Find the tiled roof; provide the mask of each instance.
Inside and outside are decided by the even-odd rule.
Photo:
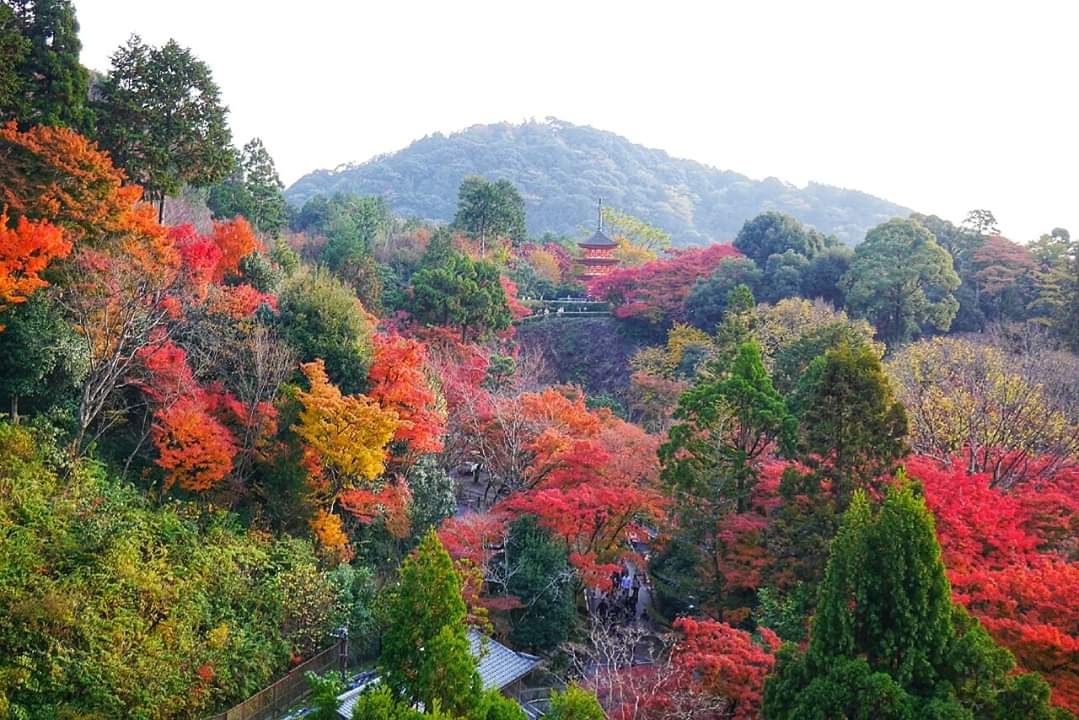
[[[601,230],[597,230],[591,237],[577,244],[582,247],[606,247],[613,248],[618,245],[601,231]]]
[[[539,658],[526,653],[515,651],[482,634],[473,628],[468,630],[471,654],[479,659],[477,668],[485,688],[501,689],[527,674],[539,663]]]
[[[488,637],[473,628],[469,628],[468,635],[471,653],[478,661],[477,669],[485,689],[502,689],[530,672],[541,660],[537,657],[526,653],[515,651]],[[380,681],[375,673],[366,673],[358,677],[359,685],[337,697],[341,704],[338,710],[338,715],[347,720],[351,720],[353,709],[359,696],[365,688]]]

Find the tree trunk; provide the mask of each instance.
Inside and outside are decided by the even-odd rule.
[[[11,420],[13,425],[18,425],[19,421],[18,394],[13,393],[10,399]]]

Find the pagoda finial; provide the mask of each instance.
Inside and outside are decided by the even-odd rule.
[[[603,228],[603,224],[602,211],[603,201],[600,197],[597,202],[597,231],[602,232]]]

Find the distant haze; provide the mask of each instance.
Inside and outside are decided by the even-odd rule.
[[[635,142],[759,179],[772,176],[801,185],[811,180],[859,190],[959,222],[969,208],[993,209],[1005,234],[1023,242],[1058,225],[1079,233],[1079,95],[1077,88],[1079,5],[1063,1],[867,3],[863,2],[647,3],[625,2],[330,2],[280,3],[192,0],[183,4],[127,0],[77,0],[85,65],[107,71],[109,55],[134,31],[155,45],[174,37],[211,65],[229,107],[237,145],[256,135],[264,139],[287,185],[309,171],[400,149],[421,136],[488,122],[555,116],[622,134]]]

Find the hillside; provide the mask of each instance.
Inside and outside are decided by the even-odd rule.
[[[362,164],[312,172],[292,185],[285,194],[292,203],[301,204],[311,196],[341,192],[383,196],[398,215],[448,222],[454,214],[457,188],[464,176],[475,175],[514,181],[526,200],[529,230],[533,233],[575,234],[594,217],[596,198],[671,232],[676,244],[689,245],[733,238],[744,221],[768,209],[779,209],[851,245],[860,241],[867,229],[894,216],[907,216],[911,210],[865,193],[814,183],[802,189],[772,177],[758,182],[740,174],[673,157],[663,151],[640,146],[612,133],[551,118],[544,122],[480,125],[447,136],[440,134],[428,136],[395,153],[374,158]]]

